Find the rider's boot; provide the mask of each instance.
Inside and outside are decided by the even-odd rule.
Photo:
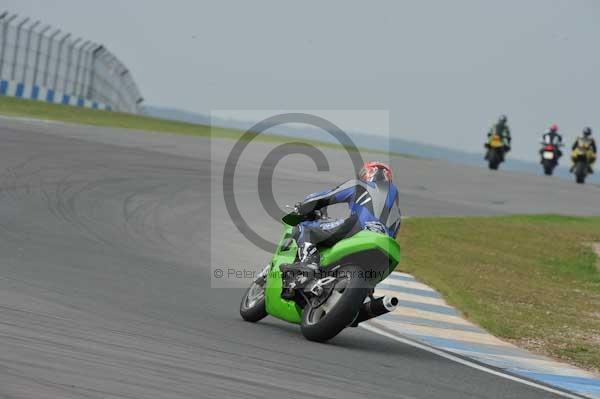
[[[284,277],[284,285],[281,296],[285,299],[290,299],[294,298],[296,289],[300,289],[304,287],[306,283],[310,281],[316,274],[319,271],[320,257],[317,247],[311,243],[305,242],[298,250],[300,261],[292,264],[288,264],[280,266],[280,269]]]

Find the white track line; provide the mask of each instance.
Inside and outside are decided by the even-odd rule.
[[[572,394],[524,379],[508,374],[502,372],[451,354],[447,352],[433,348],[429,346],[421,344],[417,342],[394,335],[370,324],[362,323],[360,326],[371,332],[384,336],[405,344],[418,348],[463,365],[497,376],[533,387],[570,399],[580,399],[585,398],[585,396]]]

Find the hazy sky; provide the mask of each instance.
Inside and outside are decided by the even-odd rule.
[[[600,0],[435,1],[289,1],[107,0],[2,0],[2,8],[41,20],[106,45],[131,69],[148,104],[176,107],[203,113],[222,108],[389,109],[391,134],[402,138],[440,144],[472,151],[482,151],[482,136],[500,113],[507,113],[514,135],[515,157],[535,159],[539,137],[546,126],[555,121],[570,141],[587,124],[600,131],[597,97],[600,93]],[[359,119],[347,123],[362,129]]]

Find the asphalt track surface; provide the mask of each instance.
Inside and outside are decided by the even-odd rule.
[[[64,125],[0,120],[0,398],[252,398],[256,397],[327,398],[553,398],[551,394],[463,366],[359,328],[347,330],[326,345],[305,342],[298,327],[269,318],[255,325],[243,322],[237,313],[240,298],[245,281],[217,281],[211,276],[218,265],[259,267],[269,256],[242,238],[224,210],[219,174],[232,142]],[[392,161],[398,172],[402,203],[406,214],[488,214],[531,211],[591,214],[597,211],[597,187],[581,187],[565,182],[501,172],[493,175],[482,169],[458,167],[432,161],[397,159]],[[284,203],[347,178],[347,168],[318,174],[313,166],[297,156],[297,163],[285,161],[278,165],[274,184],[277,200]],[[235,182],[240,208],[251,225],[260,225],[260,234],[276,240],[281,226],[264,215],[256,199],[256,178],[249,178],[271,145],[261,143],[247,157]],[[493,180],[485,190],[479,184]]]

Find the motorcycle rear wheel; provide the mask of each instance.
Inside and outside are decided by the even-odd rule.
[[[360,277],[362,269],[356,266],[350,266],[342,269],[342,271],[338,274],[346,276],[339,278],[329,298],[321,305],[313,308],[310,304],[306,305],[303,311],[301,321],[301,331],[305,338],[311,341],[324,342],[331,339],[352,323],[359,311],[369,291],[368,282]]]
[[[543,166],[545,175],[551,176],[553,173],[554,166],[550,162],[544,161]]]

